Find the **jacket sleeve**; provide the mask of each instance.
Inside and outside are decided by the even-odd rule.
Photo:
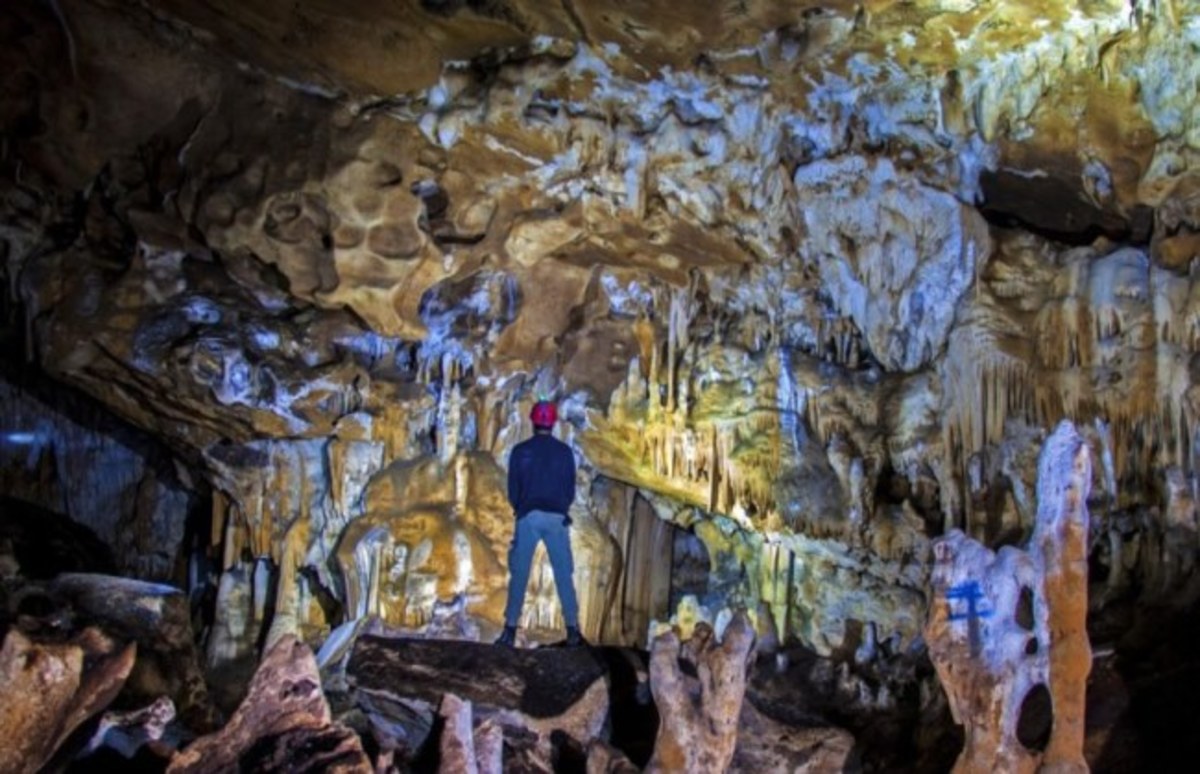
[[[575,492],[576,480],[576,466],[573,452],[567,447],[565,456],[566,458],[566,470],[567,474],[563,481],[564,489],[563,493],[564,501],[568,503],[568,507],[574,502],[576,491]]]
[[[520,500],[520,481],[521,477],[518,471],[519,463],[519,458],[514,449],[510,454],[507,479],[508,497],[510,504],[515,511],[518,509]]]

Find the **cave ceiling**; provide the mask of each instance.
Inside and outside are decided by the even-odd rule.
[[[3,261],[23,313],[17,337],[44,368],[167,442],[214,484],[229,525],[213,537],[227,570],[246,553],[281,568],[279,620],[313,624],[307,584],[344,585],[349,607],[418,623],[436,600],[468,591],[481,616],[494,618],[509,516],[499,493],[502,467],[536,395],[559,398],[581,466],[581,563],[600,573],[634,501],[702,536],[715,566],[755,566],[730,598],[811,607],[790,628],[822,648],[836,644],[849,617],[913,638],[922,626],[929,537],[955,525],[994,541],[1031,528],[1035,443],[1061,418],[1075,419],[1098,454],[1093,495],[1116,505],[1144,504],[1191,475],[1200,296],[1190,267],[1200,247],[1200,6],[1194,1],[641,2],[164,0],[23,0],[0,10]],[[374,593],[360,544],[381,539],[435,580]],[[789,572],[784,593],[762,558],[782,542],[812,569]],[[599,621],[611,599],[598,590],[584,612]],[[825,578],[864,592],[832,600]]]

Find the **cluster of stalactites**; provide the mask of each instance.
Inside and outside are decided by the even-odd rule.
[[[622,444],[634,467],[642,472],[635,477],[649,483],[660,480],[666,488],[688,492],[687,501],[713,512],[744,516],[752,513],[763,519],[777,510],[771,483],[780,465],[777,413],[757,403],[771,399],[766,394],[749,396],[744,406],[730,406],[728,413],[698,416],[690,407],[671,401],[675,392],[642,375],[637,359],[633,360],[626,382],[614,393],[606,423],[609,441]],[[753,458],[748,465],[744,458],[749,448]]]
[[[941,375],[945,392],[943,438],[946,457],[962,485],[970,488],[972,456],[1006,441],[1014,424],[1048,428],[1065,417],[1097,430],[1088,433],[1098,458],[1104,459],[1103,494],[1116,503],[1121,496],[1140,497],[1164,467],[1191,470],[1198,409],[1191,395],[1190,362],[1200,343],[1197,328],[1200,318],[1192,309],[1193,278],[1154,265],[1143,252],[1128,247],[1098,258],[1087,252],[1068,253],[1061,269],[1041,268],[1044,302],[1029,324],[1028,313],[1012,310],[992,294],[986,281],[952,337]],[[948,524],[955,525],[963,515],[947,513]]]

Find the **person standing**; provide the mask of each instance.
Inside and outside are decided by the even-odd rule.
[[[552,431],[558,415],[555,403],[539,400],[530,413],[535,435],[516,446],[510,454],[508,473],[508,497],[516,516],[516,526],[508,557],[510,575],[505,612],[505,628],[495,644],[513,647],[524,601],[533,555],[539,541],[544,542],[551,565],[567,631],[566,646],[575,647],[585,644],[578,627],[578,606],[573,580],[573,562],[569,534],[570,519],[568,513],[575,496],[575,459],[569,446],[553,437]]]

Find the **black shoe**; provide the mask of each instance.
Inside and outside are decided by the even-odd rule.
[[[575,648],[578,647],[583,647],[588,645],[577,626],[568,626],[566,631],[567,635],[564,643],[565,647]]]
[[[494,644],[497,645],[509,647],[515,647],[516,626],[512,626],[506,625],[500,636],[495,640]]]

